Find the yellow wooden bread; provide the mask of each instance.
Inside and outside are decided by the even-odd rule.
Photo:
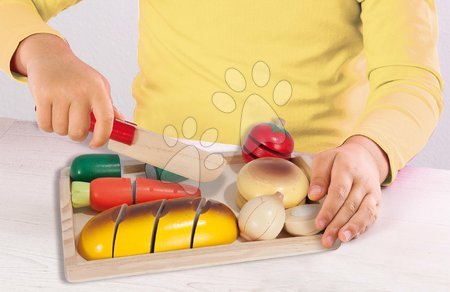
[[[231,243],[236,240],[238,233],[237,220],[233,212],[225,205],[219,202],[202,198],[184,198],[143,203],[129,206],[123,205],[105,211],[96,215],[88,221],[81,232],[78,242],[77,249],[81,256],[87,260],[91,260],[158,252]]]
[[[163,201],[159,201],[152,204],[139,204],[133,207],[127,207],[124,215],[126,219],[121,222],[118,226],[114,246],[114,257],[126,256],[131,255],[149,253],[152,249],[152,242],[154,225],[156,221],[157,215],[162,206]],[[140,238],[140,240],[132,241],[128,240],[131,238]]]
[[[109,209],[97,215],[87,222],[80,234],[78,245],[78,252],[83,258],[92,260],[112,257],[113,251],[113,241],[115,230],[116,220],[121,209],[120,206],[115,208]]]
[[[154,245],[154,252],[158,252],[165,251],[190,248],[191,240],[197,208],[201,200],[200,198],[193,200],[189,198],[185,199],[171,200],[167,201],[160,216],[156,233],[156,239]]]
[[[217,201],[209,200],[203,207],[198,219],[193,240],[193,247],[201,247],[215,245],[219,245],[224,243],[231,243],[237,238],[238,234],[237,220],[232,210],[225,205]]]

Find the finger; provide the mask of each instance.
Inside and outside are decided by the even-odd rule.
[[[113,105],[114,114],[114,118],[121,120],[125,120],[125,116],[114,106]]]
[[[68,131],[68,125],[69,109],[69,105],[65,103],[53,103],[52,110],[52,127],[54,132],[60,135],[67,135]]]
[[[378,213],[380,205],[381,197],[381,192],[377,192],[373,193],[370,193],[366,195],[361,203],[360,207],[351,219],[340,229],[339,234],[339,239],[345,242],[350,240],[358,236],[366,231],[366,229],[373,225],[377,218]]]
[[[335,158],[331,173],[331,182],[328,191],[327,197],[323,203],[322,207],[316,218],[316,226],[321,229],[325,228],[333,219],[346,200],[352,187],[353,183],[353,178],[351,173],[345,170],[346,167],[342,160],[337,157]]]
[[[331,171],[333,163],[335,156],[335,152],[324,152],[315,156],[312,163],[311,170],[311,177],[310,184],[308,192],[308,196],[311,200],[316,201],[320,200],[326,193],[330,182]]]
[[[108,98],[103,98],[99,101],[95,102],[97,103],[93,105],[92,111],[96,119],[96,122],[93,133],[93,136],[90,142],[90,147],[95,148],[99,147],[106,143],[110,136],[112,129],[114,117],[114,112],[111,101],[108,96]]]
[[[76,104],[78,103],[74,103],[70,105],[69,113],[69,117],[68,134],[71,139],[75,141],[81,141],[85,140],[89,132],[90,120],[89,116],[90,114],[90,107],[86,105]]]
[[[52,104],[50,103],[41,103],[36,105],[36,118],[39,128],[46,132],[51,132],[53,131],[52,122]]]
[[[364,186],[360,184],[354,184],[345,202],[326,229],[323,235],[322,240],[323,244],[327,247],[331,247],[337,239],[339,230],[352,218],[358,210],[361,203],[366,194],[366,190]]]

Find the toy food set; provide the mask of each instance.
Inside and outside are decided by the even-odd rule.
[[[135,161],[123,163],[117,154],[87,154],[75,158],[70,166],[61,170],[60,189],[60,204],[65,274],[68,281],[74,282],[128,275],[175,270],[318,252],[327,250],[320,243],[320,230],[315,227],[314,220],[322,205],[306,203],[309,173],[308,155],[292,157],[293,144],[284,152],[275,146],[265,142],[264,146],[255,142],[256,148],[272,147],[282,155],[278,156],[253,156],[250,160],[246,159],[248,152],[223,154],[226,162],[218,179],[206,182],[187,180],[191,175],[174,173],[158,166]],[[259,131],[268,127],[264,124],[255,127]],[[268,135],[280,135],[277,131],[267,131]],[[253,135],[261,142],[262,136]],[[285,137],[290,135],[283,129]],[[340,245],[336,242],[334,249]]]

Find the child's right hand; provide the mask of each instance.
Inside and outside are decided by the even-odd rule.
[[[23,40],[16,51],[11,64],[13,70],[28,76],[28,83],[36,104],[37,123],[41,129],[47,132],[55,132],[61,135],[67,135],[75,141],[82,141],[88,136],[90,121],[90,112],[92,111],[97,120],[90,146],[95,148],[105,144],[110,135],[114,118],[124,119],[122,115],[116,110],[112,103],[109,83],[101,74],[75,56],[66,42],[59,37],[48,34],[35,34]]]

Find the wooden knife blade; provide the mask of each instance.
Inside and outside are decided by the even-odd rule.
[[[113,125],[113,129],[108,144],[108,148],[112,151],[152,165],[183,176],[196,181],[205,182],[214,180],[222,173],[227,163],[222,154],[207,152],[193,145],[189,145],[181,142],[173,138],[164,136],[141,128],[134,124],[126,121],[121,121],[116,119]],[[90,131],[93,131],[95,124],[95,117],[91,113],[91,120]]]

